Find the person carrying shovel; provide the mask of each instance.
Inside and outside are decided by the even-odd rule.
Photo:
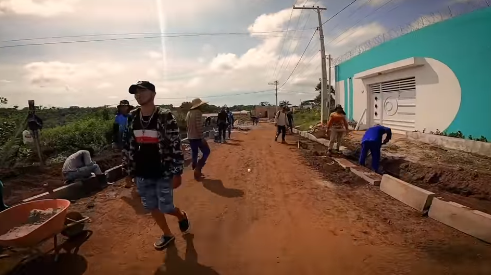
[[[366,131],[362,139],[361,148],[361,152],[359,160],[359,164],[363,166],[365,165],[365,161],[368,153],[370,151],[372,158],[372,167],[373,171],[378,172],[381,153],[381,146],[389,142],[392,136],[391,129],[387,127],[377,124]],[[381,140],[384,134],[386,135],[384,141]]]

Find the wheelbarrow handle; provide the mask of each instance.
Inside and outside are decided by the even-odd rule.
[[[71,223],[65,226],[65,229],[73,226],[86,221],[89,220],[89,217],[86,217],[82,219],[77,221],[73,220],[74,219],[67,218],[65,218],[73,223]]]

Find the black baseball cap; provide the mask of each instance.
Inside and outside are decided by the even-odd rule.
[[[139,81],[135,84],[132,84],[129,88],[129,93],[131,94],[135,94],[138,88],[147,89],[153,92],[156,92],[155,87],[155,85],[154,85],[148,81]]]

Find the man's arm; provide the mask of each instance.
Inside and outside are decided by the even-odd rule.
[[[134,151],[136,147],[134,143],[136,142],[134,136],[132,128],[133,122],[133,114],[128,117],[128,123],[123,133],[122,144],[123,142],[122,159],[122,165],[123,173],[132,178],[134,178],[135,169],[134,168]]]
[[[385,132],[386,136],[385,141],[384,139],[383,144],[385,144],[389,142],[392,136],[392,133],[390,128],[386,127],[384,127]]]
[[[162,133],[169,142],[167,143],[169,154],[170,159],[171,157],[171,173],[175,176],[179,176],[182,174],[184,166],[184,156],[182,151],[180,134],[179,133],[179,128],[176,120],[173,114],[170,112],[165,115],[166,119],[161,123],[165,123],[164,133]]]
[[[84,165],[87,166],[93,163],[92,162],[92,161],[89,151],[85,150],[80,151],[81,153],[81,155]]]
[[[113,133],[112,142],[114,143],[118,142],[119,136],[119,125],[116,120],[117,118],[117,116],[116,116],[113,124],[113,128],[112,133]]]

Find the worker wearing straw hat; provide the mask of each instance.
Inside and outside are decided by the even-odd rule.
[[[192,101],[192,105],[186,116],[187,128],[188,139],[190,144],[192,156],[192,167],[194,171],[194,176],[197,181],[202,177],[202,170],[210,153],[210,149],[204,137],[203,132],[203,115],[200,107],[207,103],[203,101],[199,98],[197,98]],[[202,153],[202,157],[198,160],[199,151],[203,152]]]

